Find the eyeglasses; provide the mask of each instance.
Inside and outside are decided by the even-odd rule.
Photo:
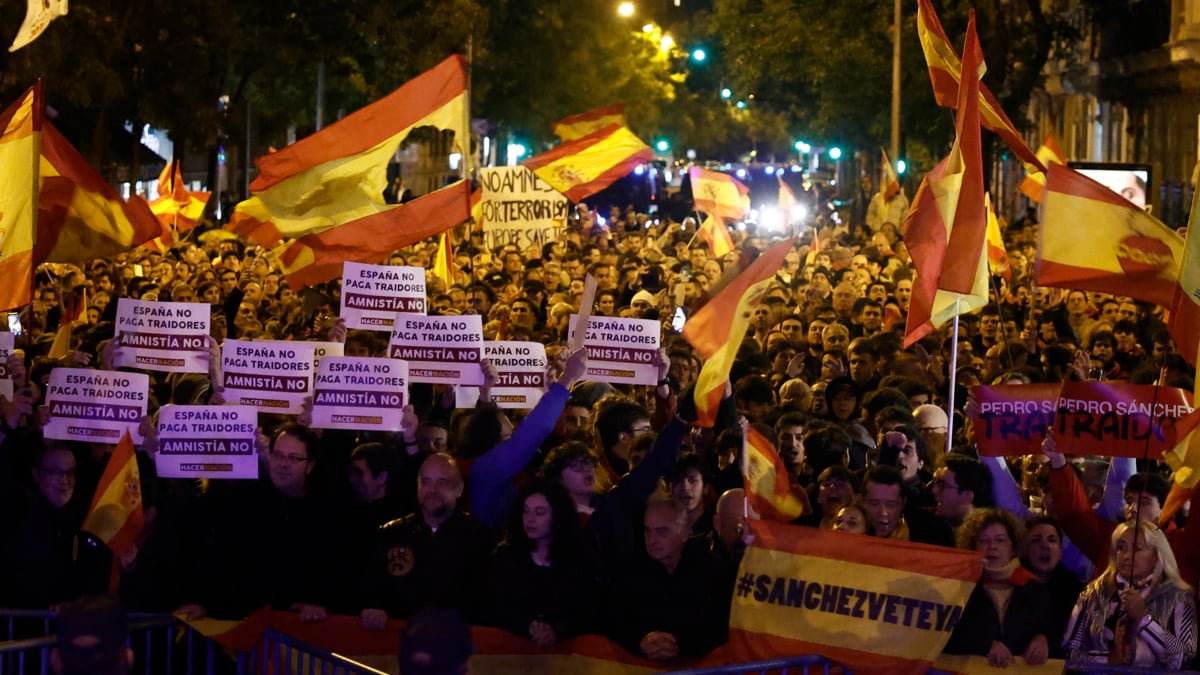
[[[652,427],[648,423],[647,425],[631,428],[631,433],[636,434],[644,434],[653,431]]]
[[[291,464],[305,463],[309,461],[308,457],[293,455],[282,454],[274,451],[270,451],[269,456],[279,461]]]
[[[73,481],[76,479],[77,473],[75,469],[63,470],[57,470],[41,468],[40,471],[48,477],[54,479],[65,479],[69,481]]]

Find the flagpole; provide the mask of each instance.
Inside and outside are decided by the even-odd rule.
[[[957,348],[959,333],[959,317],[961,300],[955,299],[955,313],[953,319],[951,350],[951,360],[948,396],[946,454],[950,453],[953,445],[955,398],[957,378]]]
[[[462,140],[463,148],[463,180],[472,181],[472,169],[471,132],[470,115],[473,59],[473,24],[471,25],[472,32],[468,37],[466,60],[467,64],[464,110],[464,131],[466,138]],[[470,242],[476,225],[472,210],[472,189],[467,189],[466,194],[468,218],[468,230],[467,241]],[[468,287],[475,283],[474,270],[474,256],[469,256],[470,260],[468,264],[470,281]]]

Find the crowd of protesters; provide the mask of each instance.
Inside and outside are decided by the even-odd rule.
[[[266,604],[315,622],[332,613],[359,615],[368,629],[432,606],[456,608],[477,624],[495,625],[544,646],[584,633],[604,633],[634,653],[658,660],[702,654],[725,640],[735,569],[746,544],[740,456],[745,425],[774,440],[806,509],[796,525],[980,551],[985,570],[946,651],[985,656],[995,665],[1039,663],[1049,657],[1180,668],[1196,654],[1195,587],[1200,569],[1200,536],[1190,532],[1185,510],[1168,523],[1156,522],[1171,484],[1166,466],[1103,456],[1063,457],[1049,438],[1041,456],[979,458],[970,439],[970,386],[1101,378],[1191,388],[1193,373],[1166,332],[1159,307],[1125,297],[1035,286],[1036,223],[1030,215],[1006,228],[1010,274],[993,277],[990,305],[962,318],[957,341],[946,330],[901,349],[913,286],[911,260],[886,200],[838,219],[809,222],[753,315],[714,429],[696,429],[692,392],[702,361],[679,332],[689,310],[782,234],[746,224],[731,228],[735,251],[716,258],[690,218],[680,223],[617,207],[604,215],[583,210],[555,240],[539,246],[487,245],[484,234],[458,228],[451,284],[428,273],[428,314],[484,316],[484,338],[546,343],[554,382],[530,412],[502,411],[489,401],[490,376],[476,408],[455,410],[452,387],[413,384],[401,432],[313,431],[306,416],[261,415],[259,481],[159,479],[154,472],[154,433],[138,451],[146,520],[135,549],[118,561],[121,599],[129,609],[239,618]],[[210,230],[164,252],[142,249],[82,266],[43,265],[9,365],[16,393],[2,404],[0,456],[0,607],[45,608],[109,587],[112,557],[101,541],[79,530],[112,446],[43,440],[40,409],[49,372],[57,366],[107,367],[111,360],[116,298],[210,303],[214,346],[225,340],[342,340],[347,356],[385,356],[387,334],[352,330],[339,319],[340,281],[309,289],[291,289],[269,253]],[[664,333],[657,386],[632,386],[583,381],[587,356],[566,349],[567,321],[579,308],[588,274],[597,280],[594,315],[660,319]],[[210,376],[151,373],[152,406],[223,401],[222,389]],[[428,241],[395,253],[386,263],[432,269],[438,245]],[[78,312],[67,353],[47,355],[63,323]],[[957,363],[955,409],[949,411],[951,363]]]

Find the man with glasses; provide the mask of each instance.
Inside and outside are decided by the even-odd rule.
[[[51,441],[34,453],[32,475],[36,491],[26,495],[14,487],[3,498],[6,516],[0,529],[0,573],[8,582],[0,585],[0,602],[9,607],[45,609],[85,593],[106,592],[112,561],[111,551],[89,534],[79,532],[91,495],[76,494],[77,465],[74,451],[65,443]]]
[[[177,612],[192,620],[210,614],[222,617],[243,617],[266,604],[280,610],[298,612],[301,623],[324,621],[329,607],[344,597],[349,576],[344,555],[353,542],[331,494],[320,490],[308,479],[317,464],[314,454],[319,442],[309,430],[298,424],[286,423],[272,435],[265,459],[266,480],[239,483],[214,503],[215,526],[211,544],[203,554],[212,558],[199,561],[200,580],[187,588],[196,604],[185,605]]]
[[[930,489],[937,504],[935,514],[950,525],[955,531],[975,508],[989,507],[994,505],[990,473],[984,464],[978,460],[964,455],[950,454],[943,459],[944,465],[936,471]]]

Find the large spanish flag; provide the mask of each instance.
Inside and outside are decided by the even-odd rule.
[[[1139,207],[1103,185],[1063,165],[1051,165],[1048,171],[1043,206],[1043,221],[1040,229],[1036,280],[1039,285],[1105,292],[1128,296],[1169,307],[1175,298],[1184,246],[1182,237]]]
[[[319,233],[362,218],[385,218],[398,207],[384,203],[383,194],[387,184],[387,165],[397,148],[413,129],[426,126],[455,131],[455,145],[465,149],[469,143],[466,108],[466,61],[456,54],[388,95],[290,146],[257,159],[258,177],[250,186],[252,197],[238,205],[228,229],[253,238],[268,247],[277,244],[280,237],[293,238]]]
[[[626,126],[626,121],[624,115],[624,105],[616,104],[598,108],[564,118],[553,125],[553,132],[564,143],[582,138],[611,125]]]
[[[145,201],[140,199],[124,201],[112,187],[70,144],[51,124],[45,123],[42,130],[37,235],[34,256],[35,262],[80,262],[116,255],[138,246],[161,234],[161,227]]]
[[[278,256],[289,284],[293,289],[314,285],[341,276],[344,261],[377,264],[394,251],[440,233],[466,221],[470,214],[469,206],[470,186],[466,180],[458,182],[385,211],[315,234],[308,234],[286,242],[273,249],[272,255]]]
[[[1042,201],[1046,178],[1046,173],[1039,171],[1031,171],[1027,169],[1026,175],[1019,186],[1019,190],[1033,201],[1038,202]],[[1047,168],[1053,164],[1065,165],[1066,161],[1063,153],[1056,139],[1053,134],[1048,134],[1044,142],[1038,149],[1036,155]]]
[[[40,158],[40,142],[42,127],[42,86],[39,81],[0,115],[0,175],[5,176],[0,187],[0,280],[0,310],[14,309],[29,304],[32,299],[33,272],[35,267],[33,250],[36,227],[39,182],[37,178]]]
[[[790,522],[804,514],[807,506],[793,492],[787,468],[771,442],[752,427],[746,430],[742,462],[742,471],[746,497],[754,511],[768,519],[784,522]]]
[[[765,295],[785,257],[795,241],[790,238],[774,245],[752,263],[689,319],[683,331],[684,336],[693,346],[704,361],[694,388],[694,392],[699,426],[712,427],[732,366],[749,326],[751,310]]]
[[[143,511],[140,478],[133,442],[127,430],[114,450],[102,475],[82,529],[93,534],[105,542],[113,551],[114,559],[118,560],[131,549],[143,525]]]
[[[565,142],[550,150],[521,162],[542,180],[573,202],[578,203],[632,172],[637,165],[653,160],[653,151],[626,127],[613,124],[573,141]]]
[[[925,176],[901,228],[916,271],[904,345],[909,346],[959,314],[983,307],[988,301],[986,241],[987,222],[979,115],[980,100],[978,89],[984,67],[972,12],[968,25],[962,68],[967,75],[959,91],[955,142],[949,155]]]
[[[918,34],[927,63],[936,101],[942,107],[957,108],[959,84],[963,72],[967,71],[949,40],[930,0],[918,0]],[[1024,162],[1027,172],[1033,170],[1044,172],[1046,167],[1025,142],[994,96],[985,85],[980,84],[978,90],[980,116],[982,125],[1000,136],[1008,146]]]
[[[729,175],[692,166],[689,171],[694,205],[694,209],[716,217],[734,220],[744,219],[750,210],[749,188]]]
[[[976,552],[799,527],[766,521],[747,522],[753,537],[739,568],[731,611],[729,648],[759,660],[802,654],[823,654],[859,675],[925,673],[944,648],[982,572],[982,560]]]

